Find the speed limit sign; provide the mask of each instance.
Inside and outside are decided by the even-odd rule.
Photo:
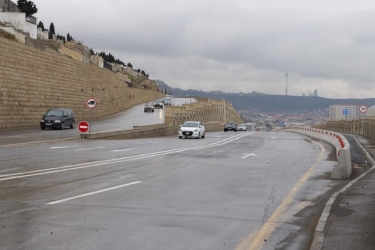
[[[360,112],[362,113],[366,113],[367,111],[367,106],[363,105],[362,104],[359,108]]]

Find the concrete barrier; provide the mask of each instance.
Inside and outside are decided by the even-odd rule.
[[[337,161],[337,165],[333,170],[331,174],[331,178],[336,179],[348,179],[352,172],[352,166],[350,150],[350,144],[342,134],[331,131],[312,128],[298,127],[291,128],[287,128],[280,131],[287,132],[292,132],[306,135],[310,137],[324,141],[334,146],[336,150]]]

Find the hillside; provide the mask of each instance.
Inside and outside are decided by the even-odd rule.
[[[224,99],[232,103],[236,110],[245,110],[265,112],[294,112],[303,111],[324,110],[328,109],[330,105],[343,104],[350,104],[371,106],[375,105],[375,98],[367,99],[332,99],[319,97],[301,96],[268,95],[256,92],[248,93],[227,93],[220,91],[216,91],[206,92],[192,89],[186,90],[171,87],[162,81],[156,80],[159,89],[166,90],[176,96],[198,96],[210,98],[218,100]]]

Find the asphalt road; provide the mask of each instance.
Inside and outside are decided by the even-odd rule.
[[[144,104],[140,104],[130,109],[112,116],[97,120],[92,122],[92,133],[106,132],[130,129],[134,126],[138,126],[156,124],[164,123],[164,109],[155,109],[155,113],[144,113]],[[75,138],[79,138],[80,133],[77,128],[73,129],[57,130],[41,130],[40,127],[31,127],[33,128],[28,128],[9,130],[0,130],[0,146],[3,145],[26,143],[34,143],[49,140],[61,140]],[[182,105],[182,104],[195,102],[197,100],[190,98],[172,98],[172,105]],[[79,120],[75,122],[78,124]]]
[[[329,179],[329,173],[335,164],[331,157],[332,146],[310,141],[302,136],[290,133],[243,132],[207,133],[207,139],[180,139],[172,137],[118,141],[97,141],[79,140],[64,142],[44,143],[13,148],[0,148],[0,242],[1,249],[207,249],[308,249],[316,222],[326,201],[332,192],[346,183]]]

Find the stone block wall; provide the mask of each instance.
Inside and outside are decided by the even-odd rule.
[[[97,98],[98,106],[94,109],[93,118],[100,118],[120,112],[138,104],[161,98],[162,94],[158,91],[130,88],[121,77],[111,71],[65,57],[67,56],[42,51],[7,39],[0,38],[0,129],[35,126],[39,124],[42,114],[52,108],[64,107],[72,109],[75,113],[78,121],[89,118],[89,110],[86,106],[86,100],[90,97]]]
[[[193,121],[210,122],[218,122],[224,124],[228,121],[236,122],[237,123],[241,123],[242,121],[239,114],[237,112],[233,107],[232,104],[224,100],[220,101],[209,99],[199,99],[198,102],[190,104],[185,104],[181,106],[169,106],[165,107],[165,122],[170,123],[174,125],[180,125],[189,120]]]

